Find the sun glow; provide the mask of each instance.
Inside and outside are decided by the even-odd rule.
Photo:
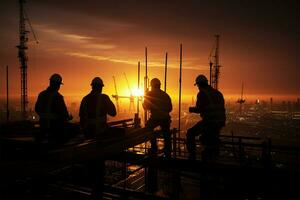
[[[140,97],[144,95],[144,91],[142,89],[138,88],[134,88],[132,91],[132,95],[136,97]]]

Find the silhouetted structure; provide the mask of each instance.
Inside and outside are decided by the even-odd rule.
[[[24,7],[23,9],[25,0],[21,0],[19,1],[20,5],[20,15],[19,30],[19,34],[20,44],[16,47],[19,49],[18,56],[20,61],[21,67],[20,65],[21,75],[21,111],[24,119],[25,117],[26,119],[26,114],[28,101],[27,92],[27,61],[28,59],[26,53],[27,48],[28,50],[27,43],[28,40],[27,35],[28,31],[26,30],[25,23],[26,17],[25,19]]]
[[[18,51],[18,57],[20,62],[21,80],[21,110],[23,119],[27,119],[27,107],[28,103],[27,88],[27,63],[28,59],[27,54],[28,47],[27,44],[28,40],[28,36],[27,36],[29,32],[26,28],[26,20],[27,20],[34,37],[34,38],[37,44],[38,43],[32,27],[24,7],[25,0],[19,0],[20,7],[19,10],[19,39],[19,45],[17,45]]]
[[[143,106],[146,110],[150,111],[151,114],[149,119],[146,124],[146,127],[152,129],[152,130],[157,127],[160,126],[162,130],[164,138],[164,152],[166,156],[170,156],[171,147],[170,124],[171,121],[169,113],[172,111],[172,104],[171,99],[168,94],[161,90],[160,88],[161,84],[159,80],[160,79],[155,78],[153,79],[152,79],[150,83],[151,87],[151,91],[150,91],[145,94]],[[157,152],[157,148],[156,139],[154,138],[151,142],[151,148],[153,153]]]
[[[210,66],[210,84],[214,89],[218,89],[219,81],[220,70],[219,59],[219,39],[220,35],[215,35],[216,39],[216,41],[215,46],[213,50],[214,50],[214,55],[210,55],[210,59],[211,59],[209,64]]]
[[[208,79],[203,75],[199,75],[196,79],[195,83],[198,87],[200,92],[198,93],[197,98],[196,107],[190,107],[189,111],[193,113],[200,113],[202,120],[195,125],[187,131],[187,148],[190,154],[190,159],[195,159],[196,154],[195,143],[195,137],[201,134],[200,142],[204,145],[204,149],[202,155],[202,159],[205,160],[214,157],[218,153],[219,139],[219,133],[221,129],[225,124],[225,117],[224,99],[222,93],[208,85]]]

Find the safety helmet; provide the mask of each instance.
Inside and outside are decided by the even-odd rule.
[[[62,82],[62,78],[60,74],[56,74],[56,73],[52,75],[49,80],[51,80],[49,81],[53,83],[64,84]]]
[[[194,85],[201,84],[208,84],[208,81],[206,77],[202,74],[201,74],[197,76],[195,81]]]
[[[96,85],[101,86],[103,87],[104,85],[102,79],[100,77],[96,77],[92,80],[91,85],[94,86],[98,86]]]
[[[156,86],[160,87],[161,83],[159,79],[157,78],[153,78],[150,82],[151,87],[156,87],[154,86],[158,87]]]

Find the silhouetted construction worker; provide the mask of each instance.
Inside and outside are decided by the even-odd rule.
[[[80,107],[80,121],[81,127],[87,137],[93,137],[97,135],[100,135],[106,131],[108,127],[107,124],[107,115],[116,116],[116,109],[113,103],[110,99],[106,94],[102,94],[102,89],[104,85],[102,79],[96,76],[91,82],[92,90],[88,95],[83,98]]]
[[[169,114],[172,110],[172,104],[170,96],[165,92],[160,89],[161,84],[159,79],[155,78],[153,78],[150,83],[151,87],[151,91],[147,92],[144,97],[144,101],[143,106],[145,109],[150,111],[150,117],[146,124],[146,127],[152,129],[152,130],[157,127],[160,126],[161,129],[163,133],[164,139],[164,152],[167,157],[169,157],[171,152],[171,141],[170,128],[171,118]],[[151,140],[151,145],[152,153],[156,153],[157,152],[157,148],[156,139],[152,139],[154,140]]]
[[[190,107],[188,112],[195,113],[199,113],[203,121],[200,121],[195,125],[187,131],[187,148],[190,154],[190,159],[195,159],[195,137],[201,135],[200,140],[204,148],[202,152],[202,159],[205,160],[212,158],[218,155],[219,151],[219,133],[221,129],[225,124],[226,117],[225,114],[224,99],[222,93],[208,85],[208,79],[203,75],[198,75],[194,85],[197,85],[199,92],[197,96],[197,101],[195,107]]]
[[[107,115],[116,116],[116,109],[113,103],[110,99],[106,94],[102,94],[102,89],[104,86],[102,79],[98,77],[96,77],[91,81],[92,91],[82,99],[80,107],[80,121],[81,127],[86,137],[89,138],[110,136],[114,135],[114,133],[119,131],[117,129],[109,128],[107,124]],[[103,195],[103,190],[105,167],[105,161],[100,158],[96,160],[92,160],[87,163],[89,168],[89,172],[92,184],[92,199],[102,199]]]
[[[58,74],[53,74],[50,78],[50,83],[48,88],[40,93],[38,97],[37,101],[35,105],[35,110],[39,117],[40,126],[42,135],[39,136],[38,139],[44,139],[45,136],[48,136],[49,141],[56,142],[64,142],[70,136],[68,131],[65,128],[69,125],[66,125],[68,121],[72,119],[72,116],[68,112],[63,96],[58,92],[62,84],[62,77]]]

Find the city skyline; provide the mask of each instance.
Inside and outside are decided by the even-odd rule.
[[[179,45],[183,44],[183,97],[189,99],[197,93],[197,88],[193,86],[194,78],[201,73],[208,75],[209,71],[209,55],[213,47],[215,34],[220,34],[220,62],[221,66],[220,89],[225,97],[236,96],[240,94],[242,81],[245,85],[245,96],[265,96],[297,98],[300,92],[300,85],[298,77],[300,73],[297,58],[297,51],[299,45],[295,1],[281,2],[246,2],[238,1],[229,3],[223,2],[200,3],[196,1],[185,2],[181,1],[87,1],[83,4],[79,1],[66,2],[56,1],[27,1],[25,6],[33,27],[40,43],[35,45],[31,32],[29,36],[28,87],[28,96],[35,96],[48,85],[48,80],[51,74],[56,73],[62,74],[64,84],[61,91],[65,96],[78,96],[79,99],[90,91],[90,80],[97,75],[103,78],[105,85],[104,91],[108,94],[115,94],[112,76],[116,76],[119,94],[129,94],[127,86],[123,73],[127,74],[131,88],[136,87],[137,79],[137,64],[139,60],[142,65],[142,80],[144,75],[144,67],[145,63],[144,50],[147,45],[148,51],[149,78],[159,77],[163,84],[165,53],[168,52],[168,92],[176,99],[178,94],[179,64]],[[1,37],[0,64],[1,77],[0,82],[1,95],[5,95],[5,66],[9,64],[10,72],[10,92],[12,96],[18,96],[20,92],[20,76],[16,45],[18,44],[18,1],[4,1],[1,10],[0,24],[4,29],[0,32]]]

